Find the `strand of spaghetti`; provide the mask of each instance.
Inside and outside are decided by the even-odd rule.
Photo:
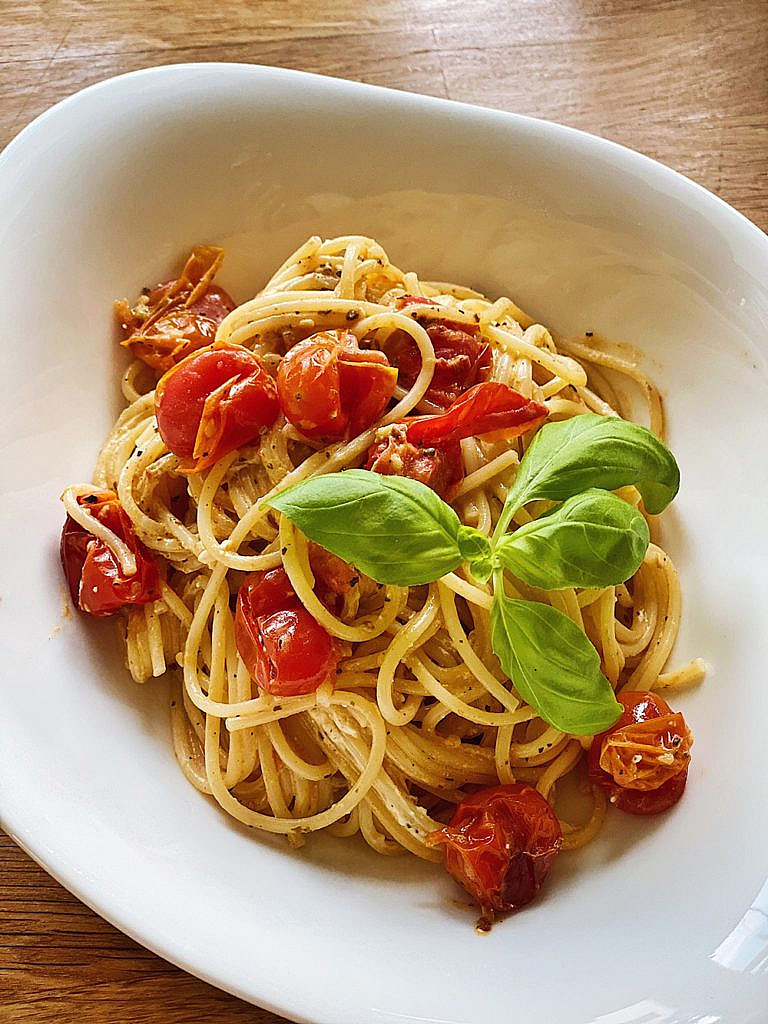
[[[323,763],[313,764],[305,760],[294,750],[277,721],[273,721],[263,726],[264,731],[270,742],[276,755],[293,774],[310,781],[319,781],[332,775],[334,770],[327,758]]]
[[[439,580],[437,584],[442,613],[450,637],[458,654],[478,681],[509,711],[515,711],[521,703],[489,670],[475,652],[465,634],[457,613],[454,596],[451,590]]]
[[[513,743],[510,749],[510,761],[529,761],[548,752],[561,743],[563,739],[568,740],[568,736],[553,726],[548,726],[537,736],[529,741]]]
[[[540,365],[554,375],[558,376],[566,382],[574,386],[582,386],[586,384],[587,377],[585,371],[575,360],[563,355],[552,354],[545,349],[540,349],[523,338],[515,336],[512,332],[489,324],[486,330],[488,337],[503,350],[528,358],[531,362]]]
[[[598,787],[592,787],[592,811],[589,818],[583,826],[573,826],[564,822],[561,850],[573,850],[583,847],[597,835],[604,822],[607,806],[605,791]]]
[[[343,797],[321,812],[308,817],[275,817],[251,810],[232,796],[224,785],[217,759],[211,757],[211,763],[206,762],[206,769],[213,794],[224,810],[245,824],[260,828],[268,832],[286,835],[296,832],[310,832],[319,830],[348,815],[370,789],[383,762],[386,746],[386,732],[384,724],[372,703],[356,694],[347,692],[337,692],[328,697],[329,705],[342,705],[350,711],[362,726],[368,729],[372,737],[367,760],[362,766],[358,777]],[[216,743],[221,720],[209,714]],[[315,705],[314,712],[319,712],[319,708]]]
[[[503,725],[498,728],[494,745],[496,772],[499,782],[503,784],[513,784],[516,780],[510,764],[510,750],[514,729],[514,725]]]
[[[221,717],[242,715],[262,708],[258,698],[231,703],[214,700],[205,693],[200,683],[198,662],[201,645],[201,637],[219,593],[228,604],[228,588],[226,584],[226,566],[217,566],[213,571],[201,596],[194,614],[185,645],[183,660],[184,683],[190,699],[194,705],[207,714]],[[247,727],[255,723],[249,722]]]
[[[655,545],[651,544],[645,558],[660,568],[662,573],[656,575],[656,585],[659,590],[664,592],[660,602],[665,614],[658,614],[656,628],[652,641],[638,664],[630,676],[624,689],[635,690],[650,689],[668,658],[678,631],[681,608],[681,598],[679,580],[675,568],[668,555]]]
[[[543,797],[549,801],[552,789],[557,780],[569,772],[575,765],[581,757],[582,753],[581,745],[576,740],[572,740],[546,768],[537,782],[536,788]]]
[[[339,298],[349,299],[354,298],[355,292],[355,284],[356,276],[355,272],[357,259],[360,248],[360,243],[356,240],[351,240],[344,250],[344,255],[341,273],[337,287],[336,292]]]
[[[673,671],[661,673],[653,685],[653,689],[672,688],[680,688],[701,682],[706,676],[708,669],[707,663],[702,658],[695,658],[687,664]]]
[[[481,725],[492,726],[514,725],[523,720],[518,712],[509,710],[497,713],[477,708],[467,704],[458,698],[439,682],[429,671],[419,657],[407,658],[407,664],[427,692],[449,711],[468,721]]]
[[[455,792],[457,788],[469,785],[483,785],[495,781],[495,776],[493,760],[487,756],[489,751],[485,750],[485,758],[479,756],[458,758],[450,762],[444,757],[444,752],[437,743],[427,744],[415,729],[399,729],[392,731],[388,740],[387,757],[407,778],[412,779],[419,785],[428,786],[434,790]],[[468,747],[476,753],[479,748]]]
[[[637,366],[636,362],[628,360],[602,350],[598,350],[573,339],[560,339],[560,347],[577,358],[589,363],[595,363],[621,373],[631,378],[638,384],[645,395],[649,410],[651,431],[663,439],[665,435],[663,409],[659,392]]]
[[[421,609],[395,637],[389,646],[378,672],[376,691],[377,704],[384,719],[392,725],[398,726],[405,725],[413,717],[410,706],[403,707],[399,709],[395,707],[393,696],[393,687],[396,670],[410,648],[414,647],[434,622],[438,611],[438,601],[434,588],[430,588],[427,598]]]
[[[136,575],[137,565],[135,556],[124,541],[104,524],[91,515],[86,508],[77,502],[77,496],[86,496],[99,489],[91,485],[75,485],[67,488],[61,495],[61,500],[68,515],[88,532],[103,542],[111,551],[119,563],[122,571],[127,576]]]
[[[624,653],[617,641],[615,633],[615,591],[613,587],[606,587],[598,601],[591,606],[594,619],[599,631],[604,673],[615,688],[625,661]]]
[[[384,591],[384,604],[378,613],[358,620],[358,624],[352,627],[330,613],[313,591],[314,580],[309,563],[306,540],[295,529],[288,518],[281,515],[279,533],[283,563],[286,572],[300,600],[309,613],[333,636],[352,642],[359,642],[380,635],[394,622],[407,597],[407,590],[388,585]]]
[[[236,705],[226,705],[233,712],[225,720],[226,727],[230,732],[265,725],[272,722],[291,717],[301,712],[307,711],[316,706],[317,702],[315,693],[304,696],[284,698],[278,703],[265,706],[263,701],[256,711],[246,705],[257,703],[260,698],[250,702],[240,702]]]

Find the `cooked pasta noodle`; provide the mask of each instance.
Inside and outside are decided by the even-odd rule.
[[[334,612],[316,594],[307,541],[290,522],[260,503],[295,482],[363,464],[378,424],[351,439],[326,446],[303,437],[281,416],[256,442],[226,455],[202,474],[184,473],[156,430],[152,377],[137,359],[122,378],[127,406],[105,443],[94,474],[94,486],[115,491],[140,540],[166,567],[159,599],[120,614],[128,668],[139,684],[170,671],[175,680],[171,728],[176,755],[187,779],[241,823],[302,843],[305,834],[326,829],[338,836],[360,835],[378,853],[406,851],[432,861],[440,855],[423,840],[474,787],[521,781],[534,785],[559,811],[566,848],[577,848],[598,833],[607,799],[578,773],[587,743],[547,724],[517,694],[490,648],[490,590],[460,569],[425,587],[382,586],[361,575]],[[413,411],[436,412],[425,396],[436,366],[428,325],[446,318],[477,330],[492,348],[491,377],[546,405],[553,421],[591,412],[631,417],[621,377],[641,387],[652,431],[664,434],[660,395],[625,352],[589,338],[559,340],[505,298],[492,301],[465,287],[421,279],[394,266],[381,246],[367,237],[347,236],[325,241],[312,237],[288,258],[259,293],[230,312],[218,328],[217,340],[247,347],[273,371],[292,343],[317,331],[345,329],[386,353],[394,332],[405,332],[417,345],[422,366],[410,388],[400,387],[380,423],[394,423]],[[680,618],[680,588],[670,557],[652,543],[638,572],[625,584],[590,590],[542,591],[510,580],[508,594],[551,604],[584,630],[600,655],[604,673],[616,689],[687,685],[703,675],[702,662],[665,672]],[[246,574],[283,565],[302,605],[337,642],[342,653],[335,680],[306,695],[277,697],[255,687],[235,643],[233,601]],[[464,440],[461,448],[465,474],[452,503],[462,521],[490,537],[530,436],[511,441]],[[577,777],[592,807],[572,822],[560,805],[563,780]],[[129,572],[132,553],[105,526],[98,534]],[[67,511],[95,534],[97,529],[76,502],[76,488],[67,499]],[[514,517],[519,525],[547,509],[540,501]],[[635,488],[623,488],[622,497],[639,505]],[[404,294],[430,300],[410,307]]]

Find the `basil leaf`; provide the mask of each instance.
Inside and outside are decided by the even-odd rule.
[[[535,436],[522,460],[496,532],[497,537],[506,529],[515,511],[530,500],[545,498],[562,501],[590,487],[599,487],[610,490],[633,483],[639,489],[648,513],[659,514],[674,497],[679,487],[679,470],[673,455],[657,437],[644,427],[619,418],[602,416],[590,413],[577,416],[567,420],[545,424]]]
[[[635,573],[642,562],[650,540],[648,527],[642,513],[607,490],[591,489],[571,498],[548,514],[503,537],[496,546],[496,558],[519,579],[532,586],[552,590],[574,587],[603,587],[623,582]]]
[[[599,657],[596,650],[582,631],[566,615],[545,604],[506,598],[502,592],[502,581],[498,580],[491,610],[491,626],[492,646],[503,668],[524,700],[534,708],[544,720],[564,732],[579,735],[593,735],[611,726],[619,717],[622,710],[607,679],[601,674]]]
[[[462,526],[459,531],[458,538],[458,544],[462,559],[468,563],[473,576],[481,582],[485,582],[491,575],[493,566],[492,549],[488,539],[477,529],[467,526]]]
[[[312,478],[295,485],[264,503],[285,515],[308,537],[353,565],[377,582],[405,586],[428,583],[455,569],[463,560],[458,543],[461,524],[455,512],[429,487],[411,479],[377,474],[366,470],[355,469]]]

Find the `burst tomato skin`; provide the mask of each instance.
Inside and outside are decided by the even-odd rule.
[[[487,380],[491,367],[491,347],[480,338],[476,327],[451,321],[428,323],[425,328],[434,348],[436,363],[433,377],[424,398],[442,408],[446,408],[467,389],[480,382]],[[400,386],[408,389],[412,387],[421,369],[422,360],[418,347],[411,337],[405,331],[396,331],[389,340],[387,347],[391,362],[398,369]],[[430,303],[428,299],[406,295],[401,297],[396,304],[400,310],[408,305]]]
[[[166,373],[158,383],[155,395],[155,408],[159,431],[168,449],[182,460],[181,469],[185,472],[199,472],[208,468],[225,455],[255,440],[264,429],[272,425],[280,412],[276,386],[260,360],[248,350],[238,346],[223,344],[200,350],[187,357]]]
[[[323,331],[312,335],[289,349],[278,367],[277,384],[281,407],[287,419],[307,437],[327,441],[349,439],[364,431],[382,415],[393,393],[398,372],[390,366],[385,355],[375,350],[361,350],[354,335],[343,331]]]
[[[252,677],[261,689],[278,696],[294,696],[314,692],[321,684],[334,677],[340,654],[332,637],[301,605],[283,569],[279,569],[266,573],[256,573],[246,579],[239,591],[235,619],[235,638],[238,651]]]
[[[524,906],[535,898],[561,846],[561,831],[558,819],[547,801],[533,788],[524,784],[511,784],[480,790],[460,803],[449,824],[427,836],[426,843],[431,846],[444,845],[445,868],[469,893],[484,911],[505,912]]]
[[[193,249],[179,277],[160,283],[150,290],[132,309],[126,300],[116,302],[115,310],[125,336],[120,344],[131,350],[132,354],[160,373],[165,373],[174,365],[193,352],[214,342],[217,328],[226,315],[235,308],[235,303],[225,290],[211,283],[223,259],[223,251],[219,247],[202,245]]]
[[[498,382],[485,382],[473,386],[453,402],[443,415],[418,417],[408,421],[408,440],[419,446],[442,445],[473,436],[487,436],[491,434],[508,440],[539,426],[548,418],[549,411],[545,405],[526,398],[509,386]]]
[[[156,563],[135,535],[129,518],[118,502],[112,491],[78,497],[78,504],[88,509],[89,514],[113,531],[125,542],[136,558],[137,570],[133,576],[126,576],[117,560],[108,547],[67,515],[62,531],[60,543],[60,558],[73,603],[79,610],[98,617],[111,615],[128,605],[150,603],[160,597],[160,579]]]
[[[380,429],[368,453],[366,468],[384,475],[398,475],[417,480],[429,486],[446,501],[452,500],[465,474],[460,441],[470,436],[503,436],[510,439],[542,424],[550,414],[546,406],[526,398],[507,385],[495,382],[485,382],[473,386],[451,404],[443,414],[409,418]]]
[[[616,696],[625,709],[616,724],[594,738],[588,754],[588,773],[590,780],[608,791],[612,803],[625,812],[642,816],[660,813],[669,809],[681,798],[685,788],[693,738],[682,714],[672,712],[665,700],[657,694],[647,691],[626,691]]]

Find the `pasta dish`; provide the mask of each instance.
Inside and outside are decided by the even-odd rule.
[[[61,556],[74,603],[85,614],[117,616],[128,669],[137,683],[172,675],[171,723],[176,759],[188,780],[244,826],[285,836],[295,848],[317,831],[362,839],[379,854],[409,853],[443,864],[482,909],[485,921],[533,900],[559,851],[577,849],[598,833],[611,806],[632,814],[655,814],[675,805],[685,788],[692,737],[684,719],[658,694],[702,677],[701,661],[668,671],[682,601],[677,575],[658,538],[657,517],[679,488],[678,466],[663,442],[663,412],[658,393],[624,352],[593,338],[557,339],[507,298],[492,300],[469,288],[401,272],[372,238],[311,238],[289,257],[257,295],[239,305],[213,281],[224,255],[216,246],[196,246],[179,275],[116,305],[125,347],[133,357],[122,384],[126,405],[102,450],[91,481],[66,489]],[[631,422],[628,385],[646,396],[649,428]],[[569,788],[589,806],[569,811]]]

